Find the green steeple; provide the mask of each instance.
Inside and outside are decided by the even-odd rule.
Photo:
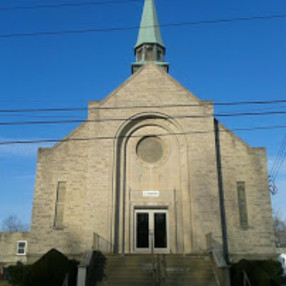
[[[160,29],[155,6],[154,0],[145,0],[145,2],[141,22],[137,42],[135,47],[134,52],[136,56],[136,62],[132,64],[132,73],[135,72],[149,61],[155,62],[156,64],[164,69],[168,72],[169,67],[168,63],[164,62],[164,57],[166,49],[163,43]]]
[[[155,5],[154,0],[145,0],[145,2],[141,21],[139,33],[136,45],[135,47],[137,47],[145,43],[156,43],[164,47],[163,43],[160,29]]]

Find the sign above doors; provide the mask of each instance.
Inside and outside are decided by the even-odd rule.
[[[156,190],[146,190],[144,191],[143,192],[143,197],[159,197],[160,195],[160,191]]]

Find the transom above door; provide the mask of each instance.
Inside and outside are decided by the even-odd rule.
[[[134,250],[137,252],[168,252],[169,247],[168,236],[169,238],[168,229],[168,210],[160,209],[135,209],[134,216],[134,223],[135,221],[134,230]]]

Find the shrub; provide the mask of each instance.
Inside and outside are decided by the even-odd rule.
[[[239,286],[243,285],[243,270],[246,272],[252,285],[255,286],[280,286],[282,281],[282,271],[281,264],[276,261],[254,261],[242,260],[237,263],[231,266],[231,276],[232,286]]]
[[[14,286],[24,286],[24,281],[26,276],[29,275],[29,270],[30,272],[31,267],[27,265],[24,265],[20,262],[19,261],[16,265],[8,267],[8,276],[9,274],[8,282]]]
[[[78,262],[74,260],[70,260],[64,255],[58,251],[53,249],[44,255],[36,262],[32,265],[26,266],[22,264],[18,264],[15,266],[10,266],[8,269],[10,278],[9,281],[13,286],[62,286],[64,280],[67,274],[69,274],[69,286],[75,286],[77,277],[77,266]]]
[[[90,264],[87,271],[86,285],[90,286],[94,286],[104,278],[104,271],[106,262],[106,258],[102,253],[98,251],[94,251],[91,258]]]

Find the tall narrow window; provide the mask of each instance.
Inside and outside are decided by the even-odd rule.
[[[248,228],[248,220],[247,205],[245,187],[245,182],[239,181],[241,182],[237,182],[238,201],[239,210],[240,222],[240,226],[245,229]]]
[[[64,213],[65,194],[66,192],[66,182],[58,182],[57,189],[56,206],[55,211],[55,215],[54,226],[57,228],[61,228],[63,227]]]

